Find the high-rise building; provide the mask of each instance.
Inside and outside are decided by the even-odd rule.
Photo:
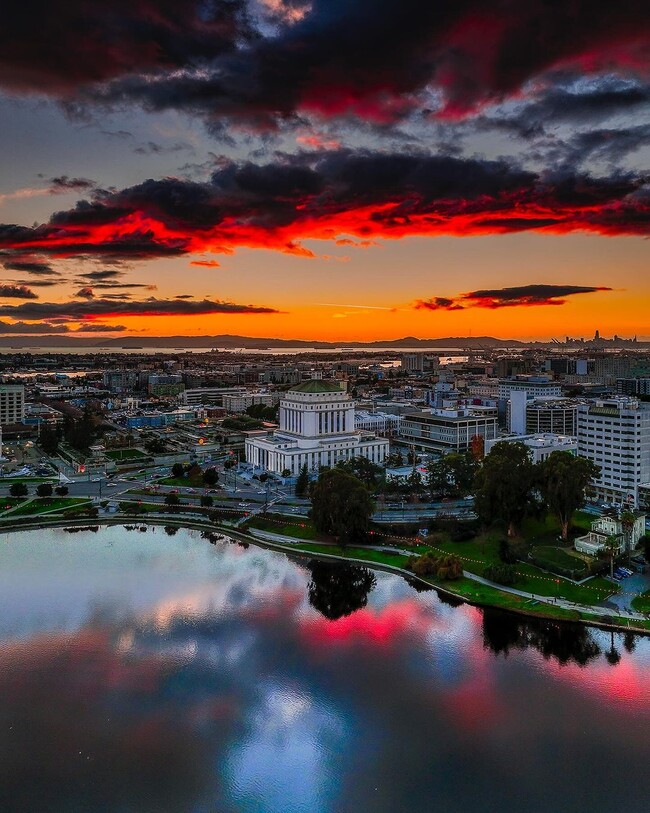
[[[596,498],[636,507],[639,503],[639,485],[650,482],[650,404],[644,404],[633,398],[620,397],[578,405],[577,422],[578,454],[590,460],[600,467],[600,475],[595,484]]]
[[[0,426],[12,424],[22,423],[24,419],[25,409],[25,390],[23,385],[0,384]]]
[[[336,383],[323,380],[313,379],[293,387],[280,402],[279,417],[280,428],[269,436],[256,436],[246,440],[246,460],[254,465],[278,474],[288,470],[295,477],[305,464],[310,472],[317,472],[321,466],[331,467],[342,461],[346,461],[356,456],[362,456],[377,464],[382,464],[388,454],[389,442],[370,433],[355,431],[355,405],[347,393]]]

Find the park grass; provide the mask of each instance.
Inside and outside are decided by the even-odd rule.
[[[264,516],[256,515],[246,522],[248,526],[257,529],[298,539],[311,540],[317,540],[319,536],[312,522],[306,518],[302,522],[294,524],[287,522],[285,517],[275,514]]]
[[[579,570],[584,571],[584,575],[587,576],[587,569],[584,560],[578,557],[573,555],[565,549],[557,546],[546,546],[540,545],[535,547],[534,554],[536,559],[551,566],[555,566],[569,570]]]
[[[584,584],[579,584],[547,572],[534,565],[518,561],[515,566],[517,574],[517,580],[513,587],[524,592],[551,597],[558,597],[581,604],[594,604],[602,601],[617,591],[619,587],[601,578],[593,578]],[[434,553],[451,553],[462,557],[464,570],[483,577],[485,570],[489,565],[501,563],[498,554],[498,540],[488,533],[466,542],[454,542],[446,540],[418,547],[418,552],[423,552],[428,548]]]
[[[86,498],[80,497],[78,498],[38,498],[18,508],[12,512],[12,517],[27,516],[37,515],[43,513],[54,513],[58,511],[64,511],[71,508],[76,508],[84,504],[89,505],[90,501]]]
[[[2,497],[0,500],[0,512],[3,512],[13,508],[23,502],[26,498],[22,497],[18,498],[12,497]]]
[[[650,613],[650,590],[640,594],[633,599],[631,603],[633,608],[637,611],[645,614]]]
[[[114,449],[105,451],[105,456],[112,460],[126,460],[143,458],[147,456],[147,455],[138,449],[129,448],[125,449]]]

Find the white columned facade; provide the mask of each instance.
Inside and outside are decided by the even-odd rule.
[[[313,379],[291,388],[280,402],[279,419],[279,429],[267,438],[256,437],[246,441],[246,460],[256,466],[278,474],[288,470],[295,477],[305,464],[311,473],[316,472],[323,466],[330,467],[356,456],[363,456],[380,465],[388,454],[388,441],[371,433],[355,431],[355,404],[345,391],[336,383]]]

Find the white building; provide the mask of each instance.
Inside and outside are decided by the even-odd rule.
[[[25,389],[23,385],[0,384],[0,426],[22,423],[24,419],[25,409]]]
[[[505,399],[509,399],[512,392],[525,392],[528,398],[537,398],[547,396],[554,396],[559,397],[563,394],[561,384],[547,379],[533,376],[527,377],[523,376],[518,378],[504,379],[499,380],[499,398]]]
[[[405,414],[402,419],[399,435],[401,442],[421,451],[442,454],[465,451],[471,448],[474,437],[481,437],[487,440],[496,437],[498,429],[498,411],[495,407],[472,406],[452,409],[433,409],[426,411]]]
[[[369,431],[381,435],[389,435],[399,431],[399,427],[401,422],[401,416],[383,412],[375,412],[361,411],[357,410],[355,413],[355,429]]]
[[[577,551],[595,556],[604,548],[608,537],[616,537],[618,544],[617,554],[628,548],[633,550],[645,533],[645,514],[636,513],[631,527],[628,532],[619,518],[603,515],[591,523],[591,530],[587,534],[575,539],[574,546]]]
[[[246,440],[246,460],[255,466],[279,474],[287,470],[295,477],[305,464],[310,472],[317,472],[321,466],[331,467],[342,461],[346,461],[356,456],[362,456],[380,465],[388,454],[389,442],[372,434],[356,431],[354,403],[339,383],[313,379],[291,388],[280,402],[279,419],[279,429],[267,437],[253,437]]]
[[[223,406],[228,413],[241,413],[253,405],[274,406],[280,401],[280,393],[256,392],[248,392],[241,394],[223,395]]]
[[[558,435],[551,433],[539,433],[526,435],[509,435],[485,441],[485,454],[489,453],[495,444],[499,442],[514,442],[523,443],[530,452],[532,461],[536,464],[542,462],[552,453],[556,451],[568,452],[573,455],[577,455],[577,441],[575,437]]]
[[[650,406],[633,398],[613,398],[579,406],[577,428],[578,454],[590,460],[600,467],[600,475],[594,485],[597,498],[615,503],[626,504],[636,507],[639,503],[639,486],[650,481]]]

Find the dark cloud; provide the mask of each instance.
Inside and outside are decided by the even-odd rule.
[[[637,81],[624,80],[616,77],[608,76],[592,82],[586,87],[572,77],[572,81],[562,84],[545,86],[530,96],[528,100],[509,113],[497,113],[477,117],[466,124],[469,130],[503,130],[525,139],[535,138],[545,134],[549,128],[564,124],[576,126],[593,125],[619,115],[632,116],[650,107],[650,86]]]
[[[153,4],[145,0],[96,0],[90,5],[82,0],[69,0],[64,4],[54,4],[41,0],[30,3],[11,3],[3,12],[3,24],[0,30],[0,82],[6,89],[22,91],[41,91],[67,96],[80,86],[134,73],[196,67],[249,37],[252,33],[247,18],[245,0],[158,0]]]
[[[562,64],[595,71],[616,56],[630,65],[647,65],[647,56],[640,46],[648,44],[649,11],[635,0],[625,0],[615,5],[579,0],[569,3],[504,0],[496,5],[485,0],[462,0],[456,3],[424,3],[414,0],[315,0],[302,20],[236,51],[228,51],[199,70],[194,68],[151,76],[129,75],[94,90],[87,98],[112,103],[137,101],[152,109],[183,109],[206,116],[222,132],[224,118],[244,119],[257,128],[267,128],[300,112],[327,116],[352,114],[364,119],[394,121],[422,104],[418,96],[425,87],[437,87],[445,94],[444,114],[454,116],[514,93],[528,80]]]
[[[203,300],[185,301],[158,299],[153,297],[145,300],[118,303],[107,298],[97,298],[56,303],[24,303],[16,306],[0,305],[0,315],[16,319],[37,320],[46,320],[59,319],[67,321],[92,320],[103,317],[177,315],[238,314],[272,314],[280,312],[272,308],[249,305],[242,305],[224,301]]]
[[[419,235],[507,233],[531,229],[564,233],[581,230],[604,234],[647,234],[650,224],[650,203],[645,176],[617,171],[598,178],[564,165],[552,172],[530,172],[504,160],[493,161],[420,153],[341,150],[283,156],[268,164],[224,162],[205,183],[166,177],[116,191],[98,190],[89,201],[81,201],[69,210],[56,212],[48,223],[34,228],[0,224],[0,250],[59,257],[100,257],[106,261],[234,251],[238,247],[263,247],[313,257],[300,243],[309,238],[330,239],[350,235],[364,240]],[[123,271],[107,269],[79,275],[86,284],[121,281]]]
[[[94,294],[93,289],[87,286],[82,288],[74,294],[76,297],[88,299],[94,299]]]
[[[125,332],[128,328],[123,325],[107,325],[95,323],[90,324],[84,324],[77,328],[71,332],[92,333],[106,333]]]
[[[31,279],[29,280],[11,280],[16,285],[21,286],[41,288],[51,287],[60,285],[65,280],[57,279]]]
[[[61,194],[71,192],[87,192],[93,189],[96,185],[94,181],[84,178],[71,178],[65,175],[54,177],[49,180],[51,194]]]
[[[3,264],[6,269],[34,275],[55,275],[58,273],[53,269],[51,265],[45,262],[35,261],[21,261],[17,260],[15,261],[7,262]]]
[[[425,300],[417,300],[414,304],[415,309],[422,310],[463,310],[469,308],[478,308],[497,309],[505,307],[524,306],[564,305],[568,296],[606,291],[612,291],[610,287],[542,284],[532,284],[523,286],[515,286],[497,289],[485,289],[464,293],[454,298],[437,297]]]
[[[0,320],[0,335],[5,334],[38,334],[65,333],[69,332],[69,328],[64,325],[53,324],[46,322],[32,323],[28,323],[20,321],[11,323]]]
[[[123,272],[115,269],[102,269],[78,274],[79,277],[94,282],[99,281],[119,279],[123,274]]]
[[[0,298],[36,299],[38,298],[36,294],[26,286],[20,285],[16,285],[0,284]]]
[[[571,2],[460,0],[454,3],[430,3],[414,0],[315,0],[307,5],[287,3],[277,6],[273,29],[252,25],[245,0],[160,0],[153,10],[145,0],[98,0],[91,5],[73,0],[62,8],[39,0],[34,4],[10,4],[0,30],[0,82],[10,90],[42,91],[65,98],[70,104],[138,102],[153,110],[182,109],[207,117],[216,133],[228,135],[228,118],[266,129],[298,115],[316,113],[323,116],[352,115],[381,122],[394,121],[422,104],[422,90],[432,87],[443,91],[443,114],[453,117],[515,93],[530,80],[560,67],[592,73],[612,64],[630,71],[647,69],[650,20],[650,7],[636,0],[605,4],[602,0],[575,0]]]

